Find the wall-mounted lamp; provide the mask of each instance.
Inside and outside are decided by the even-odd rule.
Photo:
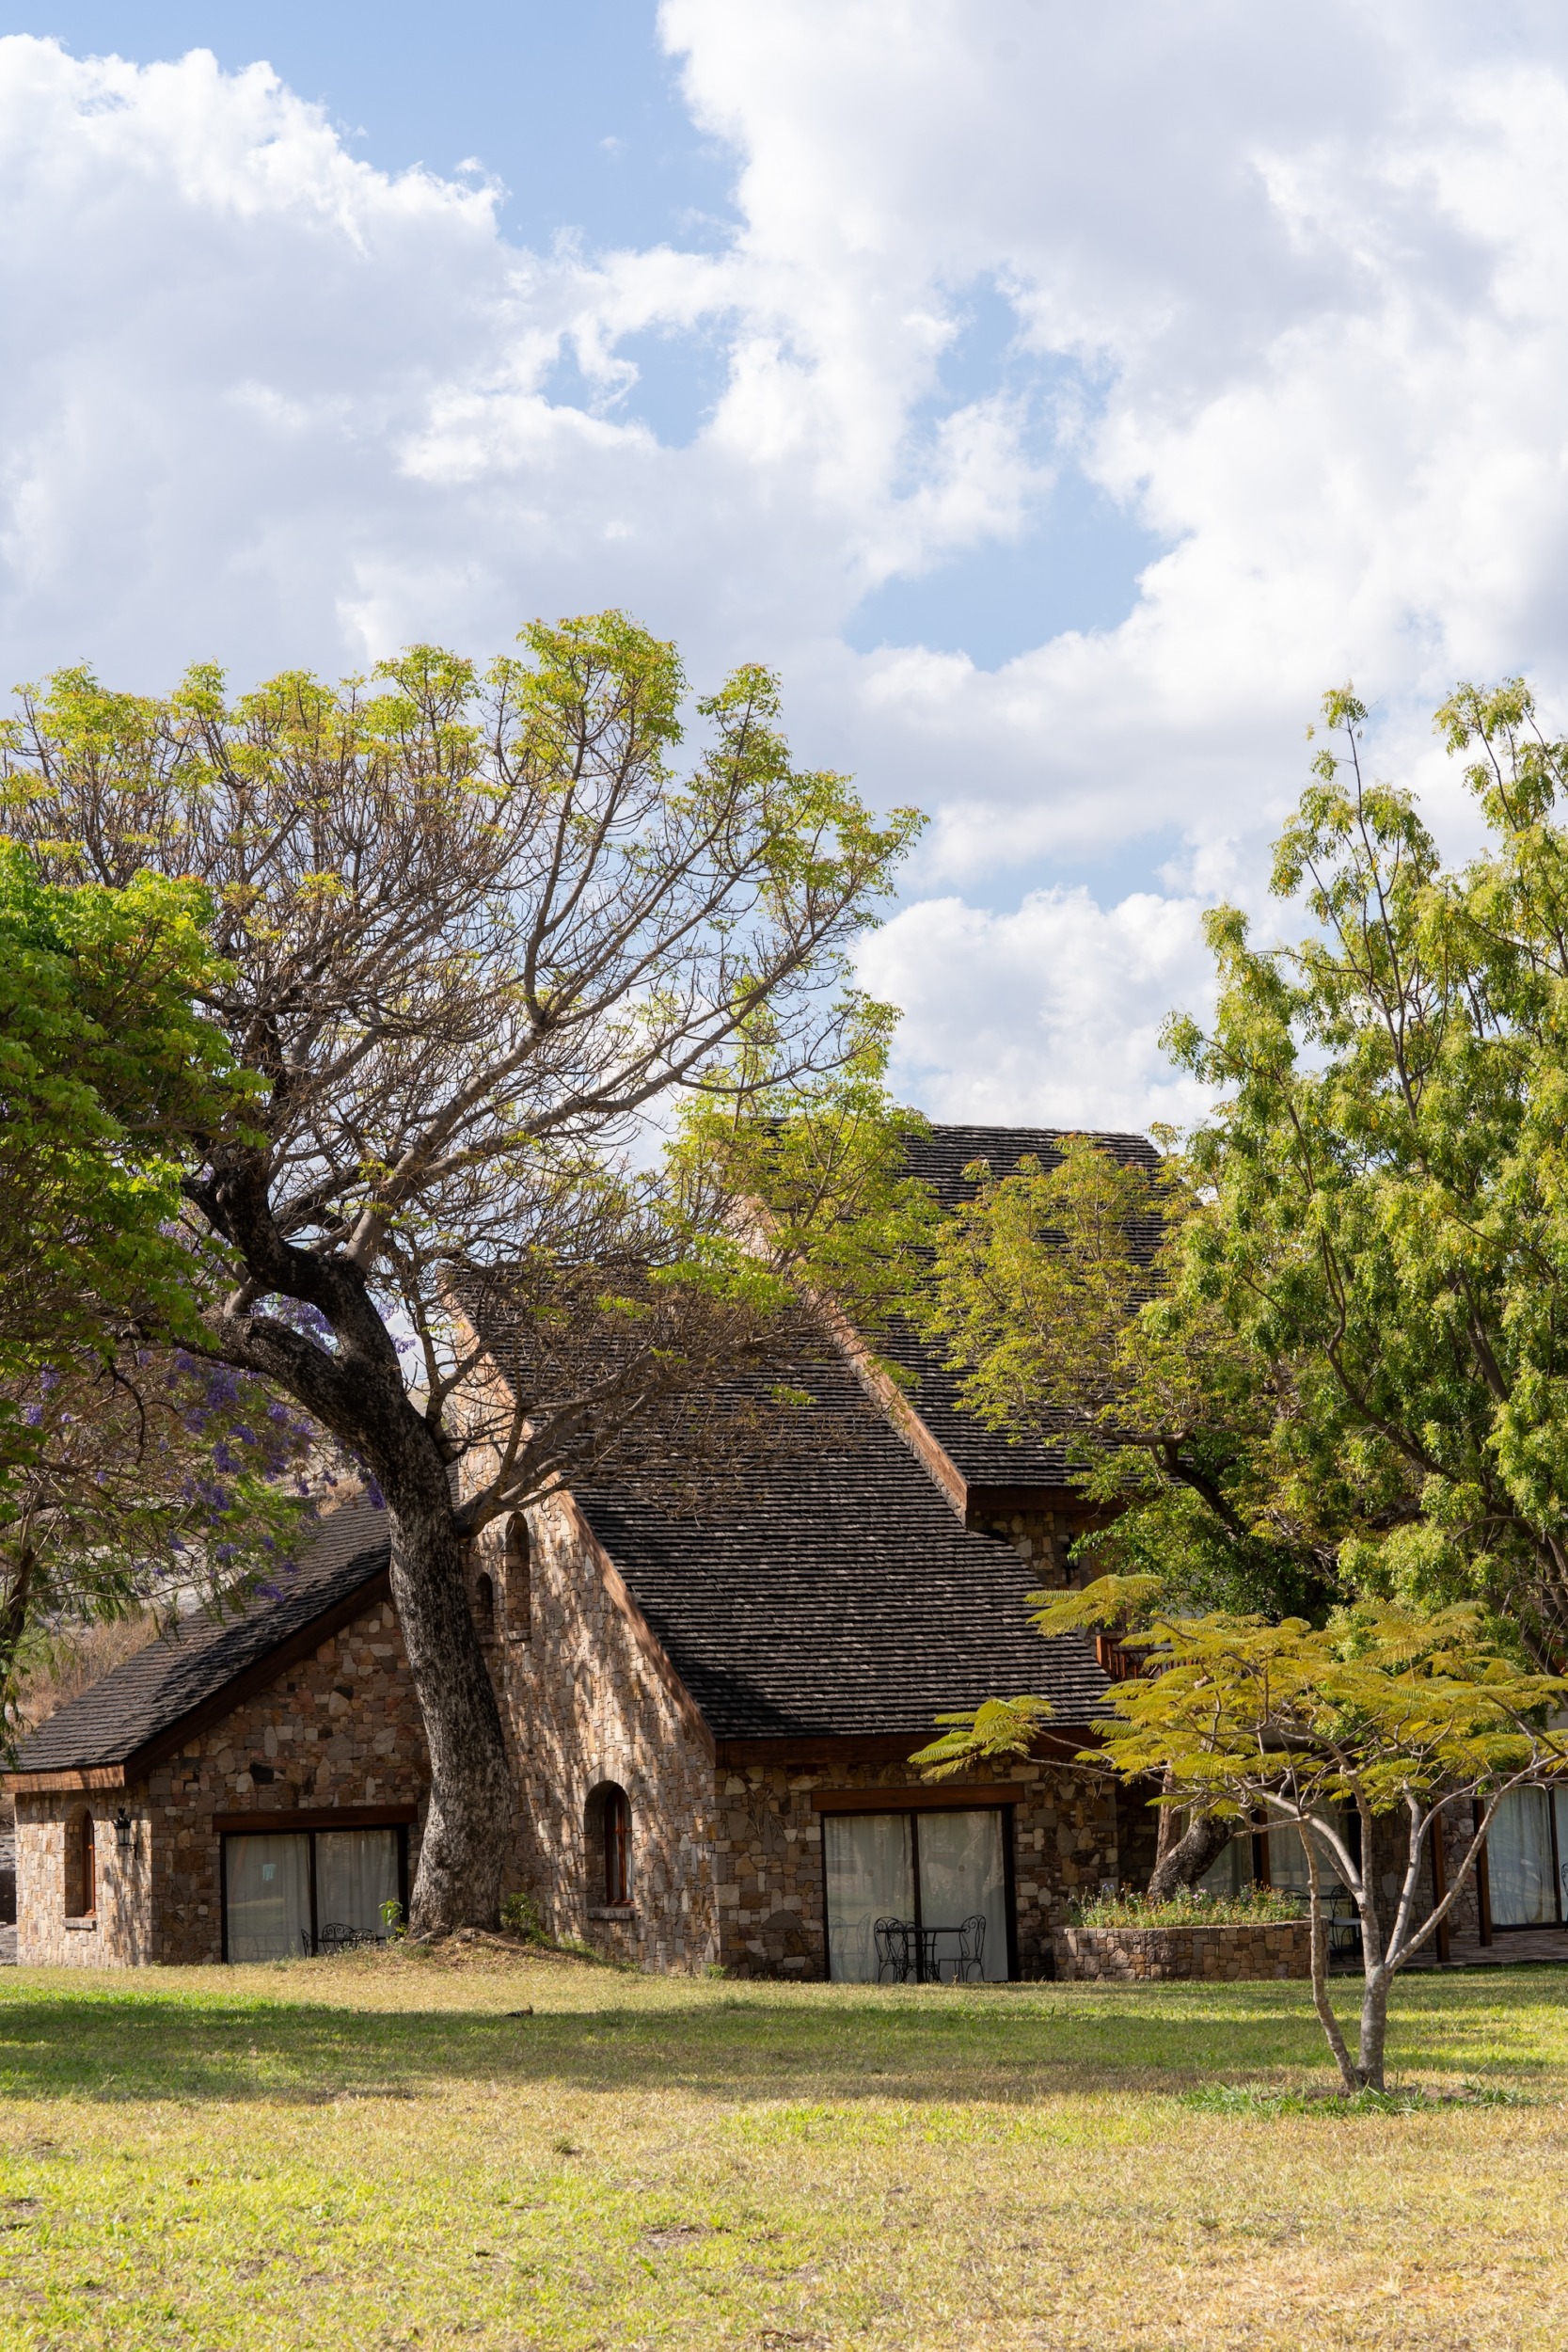
[[[122,1857],[129,1857],[135,1852],[136,1844],[136,1824],[122,1804],[116,1814],[114,1824],[118,1851]]]

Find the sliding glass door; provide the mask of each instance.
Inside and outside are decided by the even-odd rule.
[[[1008,1975],[1008,1929],[1004,1814],[999,1808],[868,1814],[827,1814],[824,1819],[829,1974],[836,1981],[1005,1981]]]
[[[1513,1790],[1501,1800],[1487,1836],[1487,1856],[1492,1920],[1498,1927],[1558,1926],[1565,1916],[1561,1862],[1568,1858],[1568,1791],[1526,1788]]]
[[[232,1962],[256,1962],[297,1957],[387,1934],[387,1905],[403,1901],[405,1857],[403,1829],[378,1826],[367,1829],[309,1830],[277,1834],[226,1834],[223,1840],[224,1931],[226,1957]]]

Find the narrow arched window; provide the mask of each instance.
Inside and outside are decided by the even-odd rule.
[[[96,1863],[94,1824],[90,1811],[85,1810],[68,1826],[66,1862],[66,1911],[69,1917],[92,1917],[96,1911]]]
[[[624,1905],[630,1899],[630,1817],[628,1801],[623,1788],[611,1786],[605,1792],[603,1831],[604,1850],[605,1902],[610,1905]]]
[[[494,1581],[488,1573],[481,1572],[476,1579],[474,1611],[476,1627],[482,1640],[493,1639],[496,1629],[496,1597]]]
[[[512,1514],[506,1524],[504,1554],[505,1586],[504,1596],[506,1630],[511,1638],[523,1641],[531,1639],[531,1565],[530,1534],[525,1515],[519,1512]]]

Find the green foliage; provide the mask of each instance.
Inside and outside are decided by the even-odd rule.
[[[204,1136],[245,1115],[251,1096],[221,1031],[194,1003],[217,971],[206,930],[210,903],[198,886],[143,873],[123,887],[47,885],[20,848],[0,840],[0,1375],[28,1369],[38,1347],[104,1343],[106,1319],[139,1318],[179,1337],[197,1329],[197,1288],[190,1250],[179,1232],[182,1172]]]
[[[248,1120],[254,1093],[221,1030],[197,1005],[224,977],[208,939],[212,900],[198,885],[144,872],[119,886],[85,881],[47,883],[20,847],[0,841],[0,1725],[9,1732],[20,1682],[83,1622],[203,1595],[215,1604],[254,1575],[282,1571],[304,1509],[294,1486],[315,1433],[260,1389],[183,1351],[202,1338],[201,1309],[225,1270],[220,1253],[200,1254],[183,1209],[182,1176],[214,1134]]]
[[[927,1131],[922,1116],[891,1102],[884,1074],[895,1012],[860,996],[845,1006],[850,1039],[841,1066],[808,1083],[768,1081],[767,1035],[757,1036],[688,1110],[667,1161],[672,1189],[694,1235],[719,1228],[728,1233],[737,1261],[735,1279],[768,1282],[775,1301],[805,1294],[836,1309],[859,1338],[872,1341],[917,1306],[941,1221],[928,1187],[906,1171],[908,1142]]]
[[[1431,1609],[1476,1598],[1538,1660],[1559,1657],[1568,1637],[1568,745],[1539,733],[1528,691],[1515,679],[1490,692],[1462,685],[1437,714],[1488,829],[1485,849],[1463,869],[1445,866],[1410,794],[1363,773],[1363,707],[1348,688],[1329,695],[1311,784],[1275,848],[1275,893],[1304,903],[1314,928],[1294,946],[1258,948],[1241,912],[1221,906],[1206,921],[1220,983],[1213,1024],[1170,1023],[1171,1053],[1220,1099],[1216,1112],[1154,1176],[1120,1168],[1081,1138],[1057,1168],[987,1184],[943,1242],[933,1316],[977,1412],[1010,1434],[1069,1435],[1085,1492],[1121,1515],[1087,1547],[1096,1566],[1153,1571],[1192,1608],[1324,1619],[1337,1603],[1362,1594]]]
[[[976,1165],[974,1195],[947,1220],[936,1252],[930,1294],[917,1311],[959,1372],[961,1400],[990,1426],[1007,1435],[1064,1438],[1081,1490],[1116,1518],[1084,1547],[1101,1568],[1153,1575],[1192,1605],[1322,1613],[1332,1589],[1333,1558],[1295,1493],[1274,1477],[1275,1433],[1290,1380],[1219,1312],[1194,1274],[1196,1233],[1212,1213],[1186,1161],[1169,1154],[1153,1169],[1120,1163],[1088,1136],[1069,1136],[1053,1168],[1027,1158],[1004,1180]]]
[[[1073,1915],[1075,1923],[1087,1927],[1159,1928],[1283,1923],[1303,1918],[1306,1907],[1301,1899],[1285,1891],[1259,1885],[1226,1894],[1210,1893],[1198,1887],[1182,1887],[1167,1899],[1157,1900],[1126,1886],[1079,1905]]]
[[[1111,1579],[1075,1593],[1037,1595],[1037,1627],[1050,1639],[1073,1638],[1093,1623],[1116,1627],[1122,1646],[1144,1661],[1142,1672],[1109,1686],[1097,1744],[1079,1753],[1080,1765],[1113,1772],[1129,1785],[1160,1785],[1162,1803],[1240,1824],[1259,1819],[1301,1831],[1315,1924],[1323,1877],[1337,1878],[1354,1899],[1360,1924],[1365,1979],[1359,2058],[1352,2062],[1327,2004],[1321,1941],[1314,1932],[1314,1988],[1320,2015],[1348,2088],[1381,2085],[1389,1981],[1429,1937],[1465,1883],[1497,1804],[1511,1789],[1568,1776],[1568,1732],[1549,1728],[1568,1700],[1568,1678],[1524,1671],[1491,1633],[1477,1603],[1455,1603],[1433,1613],[1370,1600],[1336,1613],[1325,1627],[1215,1613],[1194,1617],[1161,1608],[1148,1580]],[[1052,1709],[1040,1697],[1024,1696],[939,1718],[946,1732],[911,1759],[940,1778],[978,1758],[1028,1754]],[[1420,1917],[1417,1896],[1423,1847],[1435,1820],[1465,1823],[1474,1802],[1482,1809],[1444,1899]],[[1405,1830],[1397,1906],[1390,1925],[1378,1911],[1375,1822],[1401,1813]],[[1341,1824],[1347,1811],[1360,1823],[1357,1840]]]
[[[1446,867],[1408,793],[1367,779],[1361,764],[1362,707],[1348,689],[1325,699],[1324,721],[1339,740],[1316,757],[1314,782],[1276,850],[1274,889],[1304,899],[1317,929],[1291,949],[1256,950],[1241,914],[1224,908],[1209,919],[1222,986],[1211,1034],[1177,1024],[1171,1041],[1181,1060],[1226,1099],[1190,1150],[1211,1212],[1193,1234],[1190,1278],[1247,1347],[1291,1376],[1280,1398],[1272,1482],[1337,1536],[1344,1585],[1433,1609],[1465,1597],[1481,1599],[1541,1656],[1556,1655],[1568,1623],[1568,1190],[1563,1121],[1568,958],[1568,836],[1560,815],[1568,748],[1538,733],[1528,692],[1517,679],[1490,693],[1462,685],[1438,712],[1438,724],[1479,803],[1490,838],[1466,868]]]
[[[546,1945],[551,1941],[536,1899],[530,1892],[513,1891],[502,1899],[499,1908],[501,1929],[532,1944]]]

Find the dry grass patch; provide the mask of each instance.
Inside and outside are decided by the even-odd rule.
[[[490,1951],[459,1964],[399,1955],[116,1979],[17,1971],[0,1984],[0,2345],[77,2352],[301,2352],[435,2347],[838,2346],[1164,2352],[1164,2347],[1413,2346],[1514,2352],[1556,2343],[1568,2314],[1565,2213],[1568,1973],[1541,1969],[1414,1982],[1402,1992],[1395,2063],[1406,2086],[1467,2098],[1348,2114],[1295,2095],[1324,2076],[1300,1986],[853,1989],[677,1981]]]

